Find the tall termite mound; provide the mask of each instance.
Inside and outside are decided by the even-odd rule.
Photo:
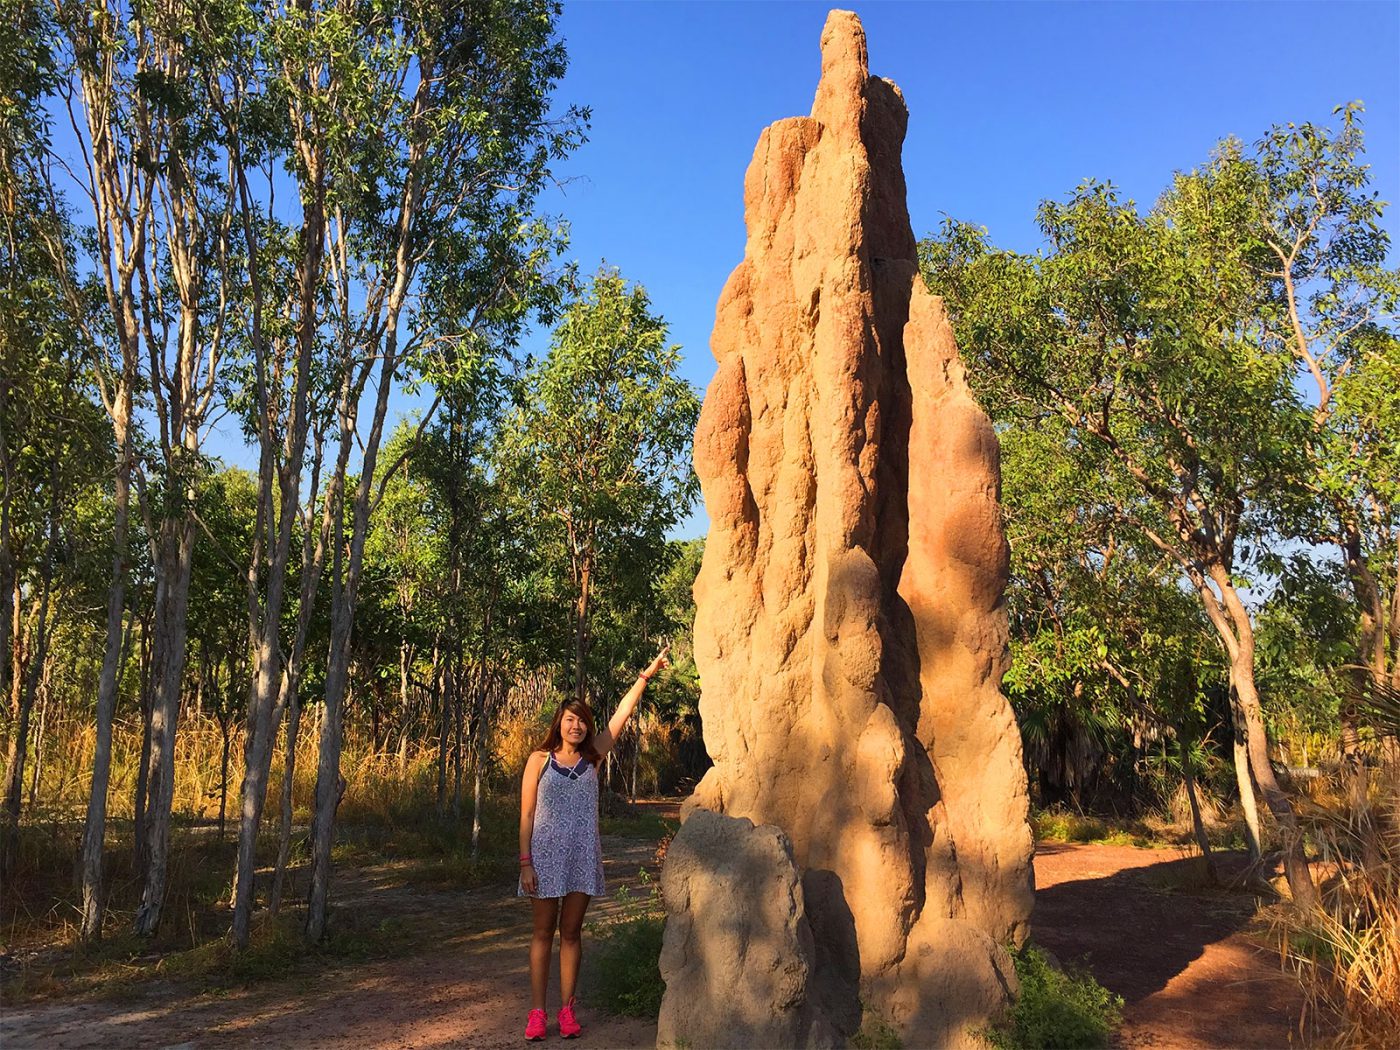
[[[858,968],[861,999],[920,1045],[958,1045],[1003,1007],[1014,981],[1003,945],[1021,938],[1032,906],[1027,798],[1017,726],[999,686],[1007,661],[1007,553],[998,504],[998,444],[990,423],[971,395],[943,303],[927,291],[919,275],[900,159],[909,114],[896,85],[869,75],[864,31],[854,13],[833,10],[822,34],[822,72],[811,116],[781,120],[762,132],[745,180],[746,251],[720,297],[711,345],[718,363],[697,429],[694,456],[711,525],[694,593],[704,741],[715,764],[696,789],[664,880],[668,908],[661,1041],[743,1044],[744,1034],[707,1033],[705,1017],[723,1018],[753,984],[742,968],[792,963],[762,955],[762,929],[744,929],[745,916],[763,910],[739,897],[780,890],[817,937],[793,974],[816,973],[835,958]],[[703,892],[707,870],[721,871],[724,851],[749,857],[749,823],[781,828],[800,878],[730,880],[724,893]],[[729,817],[732,847],[717,846],[720,825],[705,823],[705,844],[686,842],[696,807]],[[839,1020],[794,1030],[794,1042],[838,1042],[847,1025]],[[814,995],[799,988],[782,1009],[795,1010]],[[784,943],[809,943],[790,929]],[[824,929],[843,943],[822,945]]]

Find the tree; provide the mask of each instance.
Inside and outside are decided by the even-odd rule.
[[[1288,406],[1295,415],[1294,432],[1306,455],[1306,465],[1273,495],[1287,532],[1307,542],[1334,546],[1341,558],[1357,609],[1353,693],[1363,696],[1368,678],[1384,682],[1400,674],[1400,629],[1394,624],[1400,601],[1395,590],[1400,459],[1393,437],[1400,425],[1396,380],[1400,373],[1400,344],[1395,327],[1400,271],[1386,266],[1390,238],[1380,225],[1385,206],[1371,186],[1370,166],[1365,163],[1360,102],[1337,107],[1340,128],[1289,124],[1273,128],[1249,154],[1233,141],[1224,143],[1206,167],[1177,177],[1167,203],[1190,251],[1247,288],[1240,320],[1251,330],[1262,354],[1295,370],[1299,391]],[[1356,712],[1346,703],[1340,709],[1342,764],[1354,815],[1364,818],[1367,790]]]
[[[561,552],[572,588],[573,694],[582,701],[589,697],[587,662],[596,571],[607,557],[635,565],[658,564],[654,556],[638,556],[642,549],[659,550],[667,530],[687,514],[697,491],[688,456],[700,405],[694,391],[677,373],[680,347],[668,345],[665,321],[653,313],[643,288],[629,285],[616,270],[601,269],[568,308],[551,341],[549,353],[526,372],[503,440],[506,469],[516,490],[535,507],[550,539]]]
[[[951,222],[938,240],[924,242],[922,258],[932,287],[948,296],[963,352],[980,362],[981,399],[1006,417],[1056,414],[1073,449],[1109,476],[1115,514],[1170,559],[1193,589],[1227,656],[1249,767],[1237,771],[1246,804],[1251,773],[1283,833],[1287,876],[1296,902],[1307,909],[1316,897],[1294,808],[1273,770],[1255,675],[1255,628],[1240,586],[1273,536],[1262,509],[1275,479],[1301,476],[1303,446],[1287,407],[1292,403],[1291,367],[1262,348],[1249,323],[1254,284],[1243,274],[1198,251],[1177,223],[1180,195],[1170,195],[1145,216],[1109,186],[1093,182],[1082,185],[1065,204],[1042,203],[1039,220],[1050,251],[1034,258],[993,250],[979,230]]]
[[[563,45],[553,37],[557,5],[533,0],[504,0],[454,7],[412,2],[387,12],[363,10],[352,22],[333,9],[309,8],[304,17],[312,62],[323,63],[330,104],[317,112],[344,153],[331,152],[328,180],[329,256],[338,261],[332,271],[327,323],[336,349],[334,451],[325,504],[332,540],[329,554],[330,634],[312,835],[312,872],[307,936],[318,941],[325,929],[335,811],[342,791],[339,765],[352,629],[369,520],[398,464],[379,470],[379,450],[392,391],[412,373],[427,378],[435,367],[450,368],[461,347],[513,344],[529,311],[551,297],[549,263],[559,246],[560,230],[531,216],[536,196],[549,176],[549,165],[578,143],[586,114],[571,108],[557,119],[550,116],[550,93],[566,65]],[[351,452],[360,453],[358,479],[349,487]],[[380,130],[372,140],[351,132],[365,126]],[[419,428],[427,427],[437,402],[421,417]],[[370,411],[367,427],[360,418],[362,400]],[[375,395],[363,397],[372,377]]]
[[[6,701],[10,723],[4,787],[3,841],[0,845],[0,863],[7,868],[20,818],[32,713],[40,683],[47,671],[51,639],[63,608],[54,601],[74,572],[75,506],[90,495],[97,478],[92,465],[108,454],[82,351],[81,324],[91,323],[93,302],[89,287],[64,295],[67,268],[72,264],[76,238],[61,196],[54,190],[48,157],[48,119],[41,103],[58,78],[52,38],[38,8],[26,5],[16,9],[19,24],[0,46],[4,69],[0,108],[0,482],[0,696]]]
[[[63,1],[54,10],[68,60],[62,90],[74,125],[83,138],[80,186],[96,226],[94,256],[115,338],[115,356],[103,332],[84,331],[118,448],[115,549],[124,548],[130,482],[134,482],[156,573],[152,677],[144,892],[134,925],[142,935],[155,932],[164,903],[178,708],[185,667],[190,574],[196,533],[195,502],[207,469],[200,446],[215,390],[234,275],[228,261],[234,198],[227,157],[202,89],[226,61],[227,37],[203,32],[192,9],[181,5],[157,9],[113,3],[94,6]],[[137,458],[131,439],[133,396],[139,386],[152,423],[152,440]],[[120,646],[120,606],[115,600],[109,610],[108,649],[114,672]],[[97,800],[101,777],[94,777],[89,850],[99,850]],[[99,733],[108,708],[106,695],[99,702]],[[85,867],[100,867],[100,859],[87,859]]]

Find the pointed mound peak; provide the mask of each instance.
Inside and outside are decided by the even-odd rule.
[[[853,11],[831,10],[821,36],[822,70],[811,115],[833,132],[858,134],[860,121],[864,108],[865,85],[869,77],[866,38],[861,22]]]

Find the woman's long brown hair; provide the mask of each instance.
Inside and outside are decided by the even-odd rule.
[[[565,702],[559,706],[543,739],[536,745],[535,750],[552,753],[560,748],[563,743],[561,726],[564,715],[567,711],[572,711],[583,720],[587,728],[587,734],[579,749],[582,755],[596,767],[602,759],[595,746],[596,723],[590,707],[584,702],[574,699]]]

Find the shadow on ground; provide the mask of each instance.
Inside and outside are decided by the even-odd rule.
[[[1032,921],[1032,938],[1065,963],[1083,962],[1102,984],[1132,1004],[1158,992],[1204,954],[1206,947],[1225,940],[1250,925],[1257,907],[1253,894],[1216,889],[1203,884],[1199,859],[1160,851],[1102,847],[1093,852],[1069,845],[1042,843],[1037,850],[1038,891]],[[1101,875],[1091,866],[1060,871],[1053,859],[1073,856],[1103,863]],[[1223,870],[1231,875],[1242,863],[1242,856],[1221,857]],[[1041,875],[1049,869],[1059,875],[1049,886]],[[1131,865],[1111,870],[1125,858]]]

